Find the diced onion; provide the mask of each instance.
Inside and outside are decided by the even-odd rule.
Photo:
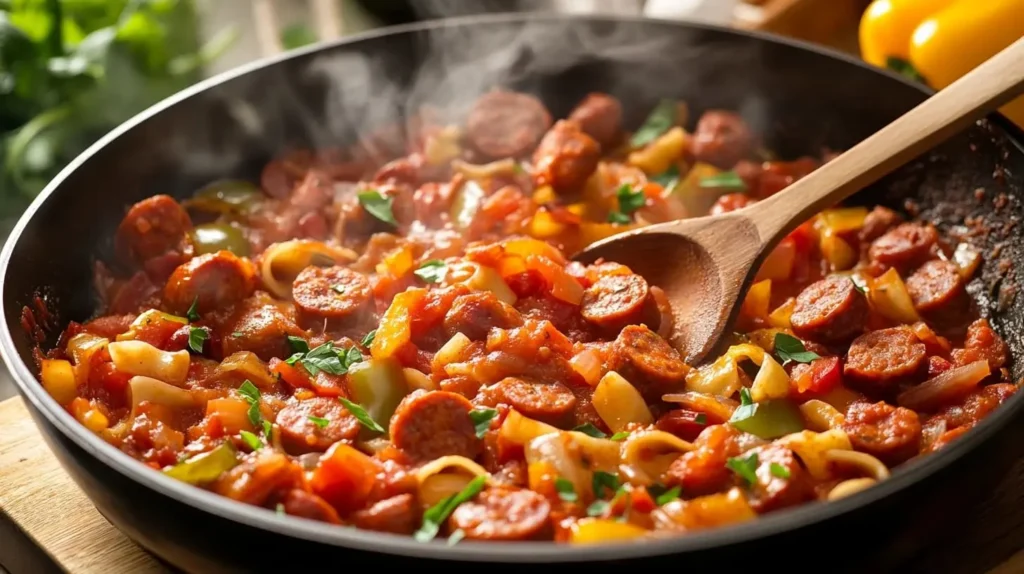
[[[283,299],[291,299],[292,281],[304,269],[312,265],[328,266],[355,261],[359,255],[350,249],[329,245],[323,242],[305,239],[296,239],[274,244],[267,248],[261,256],[260,275],[263,285],[277,297]]]
[[[488,291],[494,294],[499,300],[510,305],[514,305],[517,300],[517,296],[505,282],[499,273],[493,268],[477,264],[475,273],[465,282],[466,286],[476,291]]]
[[[190,362],[190,356],[187,350],[171,352],[161,350],[143,341],[119,341],[108,344],[107,348],[114,366],[123,373],[148,377],[172,384],[180,384],[184,382],[188,374]]]
[[[823,432],[833,428],[839,427],[845,420],[844,415],[831,405],[821,400],[813,399],[807,401],[799,406],[802,415],[806,425],[811,430],[817,432]]]
[[[577,354],[570,360],[570,364],[577,373],[580,374],[586,383],[592,386],[596,386],[599,382],[602,376],[603,366],[603,362],[597,352],[591,349],[587,349]]]
[[[850,450],[837,450],[825,451],[825,457],[831,462],[859,469],[866,475],[879,481],[888,478],[890,474],[888,467],[875,457],[866,453]]]
[[[609,371],[600,381],[594,391],[592,399],[592,403],[601,418],[613,432],[624,432],[630,423],[647,424],[653,423],[653,417],[645,401],[635,387],[614,371]]]
[[[827,494],[827,501],[834,501],[854,494],[870,487],[877,483],[876,479],[868,478],[856,478],[843,481],[839,483]]]
[[[790,389],[790,380],[788,375],[781,365],[770,355],[764,354],[763,361],[751,387],[751,399],[755,402],[760,402],[772,399],[778,399],[787,397]]]
[[[973,276],[981,262],[981,256],[977,249],[971,245],[966,243],[959,243],[955,249],[952,260],[956,265],[963,279],[966,281],[970,280]]]
[[[58,360],[44,359],[41,363],[41,381],[44,388],[57,402],[63,406],[70,404],[77,396],[77,386],[74,371],[70,362],[65,360]]]
[[[438,350],[433,359],[433,363],[435,367],[442,367],[445,365],[458,362],[463,359],[463,351],[469,346],[471,342],[469,338],[461,332],[457,332]]]
[[[227,357],[216,368],[215,372],[219,374],[232,373],[237,373],[241,379],[248,379],[262,390],[268,390],[275,387],[277,380],[263,361],[253,353],[248,351],[239,351]]]
[[[983,359],[975,362],[948,370],[927,381],[900,393],[897,398],[897,403],[902,406],[917,411],[931,411],[955,399],[967,394],[978,386],[991,372],[988,361]]]

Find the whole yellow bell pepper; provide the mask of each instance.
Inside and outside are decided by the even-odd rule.
[[[923,81],[935,89],[942,89],[1024,35],[1024,0],[874,0],[866,10],[860,22],[859,35],[862,57],[871,64],[896,70]],[[1019,126],[1024,127],[1024,97],[1020,97],[999,110]]]

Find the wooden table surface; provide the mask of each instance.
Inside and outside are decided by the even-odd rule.
[[[16,397],[0,403],[0,513],[4,513],[53,559],[61,568],[72,574],[164,574],[172,571],[119,532],[99,514],[84,494],[63,470],[44,442],[30,417],[22,400]],[[986,522],[1001,521],[1008,525],[1006,531],[992,533],[990,529],[970,529],[960,544],[946,545],[935,551],[952,557],[979,556],[979,563],[991,564],[993,560],[982,560],[994,547],[1007,556],[999,556],[997,560],[1005,560],[986,574],[1018,574],[1024,571],[1024,499],[1020,486],[1024,481],[1024,460],[1009,474],[978,511],[977,518]],[[11,574],[25,574],[30,570],[12,570],[14,561],[3,556],[6,548],[0,536],[0,563],[7,563]],[[1006,550],[1005,537],[1017,540],[1012,550]],[[939,559],[932,564],[943,564]]]

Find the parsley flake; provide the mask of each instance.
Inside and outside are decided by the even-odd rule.
[[[244,333],[237,331],[232,333],[232,336],[237,338],[245,336],[244,335]]]
[[[592,488],[596,497],[603,497],[606,490],[614,494],[621,486],[619,479],[616,475],[602,471],[594,471],[592,479]]]
[[[319,429],[323,429],[327,427],[330,421],[328,419],[311,415],[307,418],[311,422]]]
[[[321,371],[334,375],[342,375],[348,372],[349,368],[356,363],[361,362],[364,358],[361,352],[354,346],[347,349],[338,349],[334,347],[333,342],[329,341],[306,352],[297,352],[287,359],[286,363],[292,365],[297,362],[301,364],[311,376],[315,376]],[[289,338],[294,348],[298,349],[298,343]]]
[[[807,351],[803,343],[795,337],[784,333],[776,333],[774,340],[774,344],[776,355],[783,361],[782,364],[784,366],[791,362],[805,363],[809,363],[822,357],[811,351]]]
[[[187,311],[186,316],[190,322],[196,322],[200,320],[200,316],[197,310],[198,302],[198,295],[193,301],[191,305]]]
[[[554,482],[554,485],[560,499],[566,502],[575,502],[579,499],[572,482],[562,477],[557,477]]]
[[[595,438],[607,438],[607,435],[593,424],[588,422],[577,426],[571,430],[582,433]]]
[[[679,498],[681,491],[681,487],[678,485],[656,495],[655,502],[658,506],[661,506]]]
[[[741,405],[736,408],[729,420],[730,424],[743,421],[753,417],[756,413],[758,408],[758,404],[752,401],[750,391],[747,387],[740,388],[740,397]]]
[[[745,481],[748,485],[752,485],[757,482],[756,470],[759,464],[758,454],[755,452],[745,457],[742,456],[729,458],[727,461],[726,466]]]
[[[618,211],[613,211],[608,214],[607,220],[609,223],[620,224],[628,224],[632,221],[630,217]]]
[[[374,420],[362,406],[342,397],[337,398],[353,416],[364,426],[370,430],[379,433],[385,432],[384,428]]]
[[[291,348],[294,353],[308,353],[310,349],[306,340],[300,337],[288,335],[287,340]]]
[[[779,463],[772,462],[769,468],[772,475],[778,478],[786,479],[790,478],[790,471]]]
[[[867,289],[866,284],[859,283],[851,274],[850,279],[855,289],[862,294],[867,295]]]
[[[653,141],[669,130],[676,121],[678,106],[677,102],[669,99],[663,99],[658,104],[650,113],[644,122],[633,135],[630,142],[633,147],[641,147]]]
[[[205,329],[200,327],[190,326],[188,341],[188,345],[191,350],[197,353],[202,354],[204,343],[208,340],[209,334]]]
[[[610,509],[611,505],[608,501],[602,500],[596,500],[588,506],[587,511],[588,516],[595,517],[605,515]]]
[[[397,225],[392,209],[393,197],[386,197],[376,190],[368,190],[359,193],[357,197],[360,204],[368,213],[377,219],[393,226]]]
[[[486,433],[490,428],[492,420],[498,415],[498,411],[490,408],[480,408],[469,411],[470,418],[474,425],[477,438],[483,438]]]
[[[707,423],[707,419],[706,414],[702,413],[698,413],[693,421],[697,424],[702,425],[706,425]]]
[[[645,205],[646,198],[642,189],[634,189],[630,184],[624,184],[617,189],[617,197],[619,209],[623,214],[630,214],[641,208]]]
[[[250,381],[247,378],[237,390],[240,395],[248,402],[250,406],[247,415],[252,425],[257,428],[262,430],[265,437],[269,440],[271,435],[272,429],[271,423],[263,418],[260,408],[260,403],[261,397],[259,389]]]
[[[624,440],[629,437],[630,433],[623,431],[619,432],[613,434],[610,438],[610,440],[615,441],[620,441]]]
[[[364,336],[361,341],[361,345],[366,348],[369,348],[372,344],[375,338],[376,334],[376,330],[372,330]]]
[[[746,190],[746,185],[743,179],[734,171],[725,171],[714,175],[704,177],[700,179],[699,184],[700,188],[719,188],[741,190]]]
[[[253,433],[245,430],[241,430],[239,434],[243,441],[253,450],[258,450],[262,448],[263,444],[259,437]]]
[[[427,542],[435,538],[439,531],[441,526],[458,506],[474,497],[482,491],[486,481],[486,476],[477,476],[468,483],[461,491],[442,500],[424,512],[422,525],[414,535],[415,540],[422,542]]]
[[[442,260],[431,260],[424,263],[412,273],[427,283],[438,283],[442,281],[447,271],[447,266]]]

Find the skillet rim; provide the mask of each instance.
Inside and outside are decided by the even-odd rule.
[[[823,504],[812,502],[737,525],[662,539],[582,546],[537,542],[496,543],[487,541],[448,547],[442,539],[424,545],[411,537],[356,529],[327,527],[314,521],[279,515],[264,509],[238,502],[172,479],[141,464],[83,427],[43,389],[34,373],[18,354],[8,324],[8,310],[0,305],[0,353],[22,396],[52,425],[77,446],[109,468],[152,491],[203,512],[269,532],[343,548],[436,560],[521,563],[586,562],[649,557],[700,551],[752,541],[814,525],[867,506],[909,488],[952,464],[1002,429],[1024,406],[1024,396],[1015,396],[960,439],[938,452],[896,470],[889,479],[847,498]],[[443,28],[538,21],[570,23],[581,21],[675,26],[782,45],[810,52],[879,74],[931,96],[934,91],[890,71],[875,67],[844,53],[811,43],[767,33],[692,22],[630,16],[586,15],[535,13],[499,13],[433,20],[378,29],[253,61],[200,82],[151,106],[109,132],[68,164],[31,203],[12,230],[0,254],[0,295],[6,295],[6,279],[15,246],[40,207],[54,195],[65,179],[99,151],[146,120],[187,99],[246,74],[290,60],[377,38]],[[989,114],[987,120],[1001,129],[1012,145],[1024,153],[1024,132],[998,113]]]

